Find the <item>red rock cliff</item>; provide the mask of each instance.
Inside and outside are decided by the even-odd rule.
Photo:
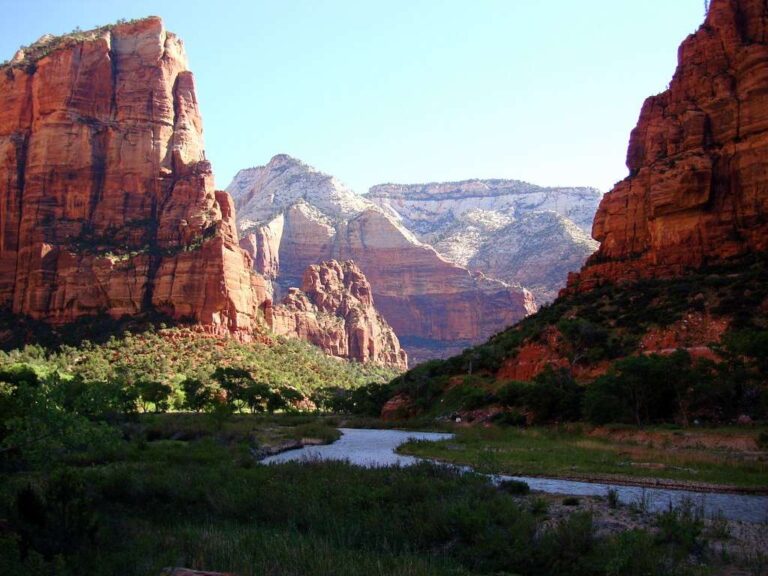
[[[705,23],[680,46],[678,67],[667,91],[646,100],[637,126],[631,135],[627,159],[630,175],[603,198],[594,223],[593,236],[602,243],[598,252],[590,258],[579,274],[571,276],[567,291],[586,290],[603,283],[652,277],[674,277],[688,270],[748,253],[768,251],[768,52],[768,3],[764,0],[713,0]]]
[[[258,304],[266,298],[264,282],[250,273],[250,257],[238,247],[233,202],[225,192],[215,192],[212,172],[203,152],[202,127],[193,80],[180,39],[165,30],[158,17],[61,38],[45,37],[0,70],[0,307],[59,325],[83,316],[104,313],[117,317],[155,310],[204,324],[211,332],[249,334],[256,324]]]
[[[343,262],[329,261],[308,267],[304,275],[301,290],[291,288],[281,304],[272,309],[271,317],[273,329],[277,334],[300,338],[318,346],[330,354],[341,357],[392,366],[403,369],[407,368],[407,355],[401,348],[397,337],[392,329],[374,307],[371,285],[358,267],[351,261]]]

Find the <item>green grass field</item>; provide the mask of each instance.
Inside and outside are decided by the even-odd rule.
[[[412,442],[401,447],[401,453],[474,466],[484,471],[508,474],[597,479],[607,476],[621,476],[630,481],[651,478],[686,483],[701,483],[727,485],[748,489],[768,489],[768,456],[765,452],[756,453],[724,449],[675,447],[675,432],[659,430],[659,440],[651,445],[590,436],[576,430],[537,428],[525,429],[492,427],[484,428],[459,429],[455,439],[438,442]],[[737,432],[720,430],[717,434],[732,435]]]

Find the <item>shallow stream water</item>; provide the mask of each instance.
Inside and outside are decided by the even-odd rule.
[[[702,509],[707,517],[722,515],[725,519],[762,523],[768,523],[768,496],[721,493],[708,493],[683,490],[629,486],[534,477],[497,475],[491,477],[494,482],[510,479],[525,481],[532,490],[549,493],[582,496],[606,496],[609,490],[615,490],[621,503],[634,504],[648,511],[659,512],[687,501]],[[418,440],[437,441],[451,438],[453,434],[369,429],[340,429],[343,436],[333,444],[307,447],[282,453],[262,460],[266,464],[291,461],[334,460],[348,461],[353,464],[372,467],[415,464],[422,459],[411,456],[396,454],[396,448],[412,439]]]

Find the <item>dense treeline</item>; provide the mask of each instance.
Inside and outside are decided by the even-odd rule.
[[[548,369],[529,382],[507,381],[500,382],[487,375],[464,376],[458,378],[434,373],[434,365],[424,365],[395,380],[383,391],[381,385],[373,385],[355,391],[359,397],[368,392],[368,400],[380,409],[389,398],[400,393],[408,394],[420,412],[436,415],[453,411],[471,411],[492,405],[500,405],[506,410],[497,416],[499,423],[519,424],[530,423],[541,424],[584,420],[594,424],[621,423],[640,425],[663,423],[677,423],[686,426],[696,423],[723,424],[747,417],[754,421],[768,419],[768,387],[765,381],[762,356],[748,357],[724,348],[728,360],[717,363],[709,359],[693,358],[685,349],[666,355],[655,354],[630,356],[614,362],[608,372],[589,383],[577,383],[568,369]],[[746,339],[751,347],[756,341]]]
[[[111,426],[135,419],[138,413],[176,411],[203,412],[220,421],[238,412],[266,413],[306,410],[345,409],[355,389],[366,384],[388,381],[396,372],[386,368],[342,361],[329,357],[310,345],[295,341],[278,341],[268,345],[210,338],[188,330],[174,328],[113,337],[101,344],[83,343],[76,347],[64,345],[54,350],[31,346],[9,352],[0,352],[0,462],[62,458],[85,447],[96,449],[114,442],[115,432]]]

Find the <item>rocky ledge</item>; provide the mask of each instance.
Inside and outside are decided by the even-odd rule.
[[[279,335],[294,337],[309,341],[332,355],[362,362],[371,362],[403,369],[407,368],[407,355],[400,347],[397,336],[375,307],[370,283],[354,262],[327,261],[309,267],[304,275],[301,289],[292,288],[279,305],[273,307],[269,315],[274,332]]]

